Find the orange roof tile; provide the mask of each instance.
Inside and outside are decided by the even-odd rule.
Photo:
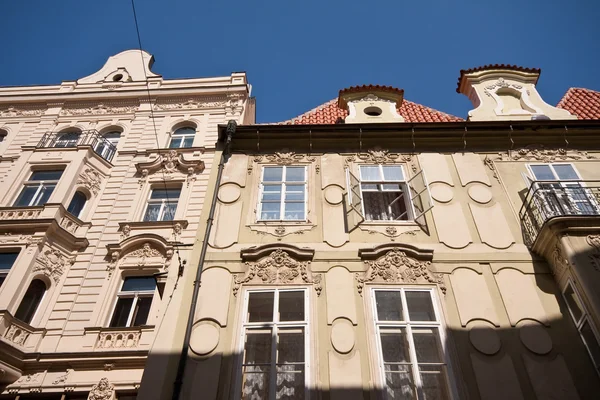
[[[600,92],[583,88],[570,88],[565,94],[556,107],[564,109],[577,116],[581,120],[595,120],[600,119]]]
[[[335,98],[299,116],[286,121],[281,122],[281,124],[296,125],[319,124],[333,124],[337,123],[339,119],[344,119],[349,113],[338,106],[338,99]],[[404,100],[398,110],[399,114],[405,119],[405,122],[413,123],[434,122],[454,122],[463,121],[463,119],[407,100]]]

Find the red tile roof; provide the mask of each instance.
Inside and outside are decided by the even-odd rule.
[[[320,124],[335,124],[340,118],[344,119],[349,113],[338,106],[338,98],[335,98],[299,116],[286,121],[281,122],[281,124],[295,125]],[[463,121],[463,119],[407,100],[404,100],[398,110],[399,114],[404,118],[405,122],[413,123],[434,122],[454,122]]]
[[[460,75],[458,79],[456,92],[460,94],[460,88],[461,82],[465,74],[486,70],[497,69],[511,70],[529,73],[535,73],[540,74],[542,69],[536,68],[529,68],[515,65],[505,64],[489,64],[481,66],[464,70],[460,70]]]
[[[577,116],[581,120],[589,120],[600,119],[600,92],[583,88],[570,88],[565,94],[556,107],[564,109]]]

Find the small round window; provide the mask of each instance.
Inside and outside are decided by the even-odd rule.
[[[113,76],[113,81],[118,82],[122,80],[123,79],[123,75],[121,74],[117,74]]]
[[[369,116],[377,116],[381,115],[382,111],[379,107],[372,106],[364,109],[364,113]]]

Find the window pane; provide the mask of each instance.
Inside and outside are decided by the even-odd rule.
[[[534,175],[536,180],[554,180],[556,179],[549,166],[547,165],[531,165],[530,167],[533,172]]]
[[[402,185],[400,184],[382,184],[381,187],[382,191],[388,191],[401,192],[402,190]]]
[[[280,201],[281,199],[281,191],[282,185],[265,185],[263,188],[262,200],[265,201],[265,200],[272,201]]]
[[[382,179],[381,175],[380,174],[379,166],[360,166],[360,170],[361,180],[366,181],[381,181]]]
[[[178,189],[153,189],[151,194],[150,199],[166,199],[171,200],[178,199],[180,195],[181,189],[177,188]]]
[[[177,203],[176,203],[168,202],[170,203],[166,203],[164,208],[163,213],[161,220],[164,221],[170,221],[174,220],[176,210],[177,206]]]
[[[304,393],[305,391],[304,364],[286,364],[286,365],[277,365],[276,400],[299,399],[305,399]]]
[[[558,176],[559,179],[574,179],[576,180],[580,178],[578,176],[572,165],[568,164],[561,164],[559,165],[555,165],[553,166],[555,171]]]
[[[395,329],[391,329],[381,330],[380,335],[382,354],[384,362],[410,362],[409,352],[408,351],[409,347],[406,335],[405,329],[401,328],[397,328]]]
[[[63,170],[47,170],[43,171],[34,171],[28,180],[31,181],[40,181],[59,180],[62,174]]]
[[[187,136],[189,137],[185,137],[182,147],[185,148],[193,147],[193,145],[194,137],[192,136]]]
[[[184,127],[177,129],[173,134],[174,136],[185,135],[195,135],[196,132],[194,128],[188,127]]]
[[[267,220],[271,220],[280,219],[280,203],[278,202],[276,203],[262,203],[262,206],[260,219]]]
[[[146,211],[144,218],[144,221],[158,221],[159,219],[159,214],[161,206],[161,204],[149,204]]]
[[[127,298],[118,298],[113,315],[110,323],[110,327],[123,327],[127,326],[127,322],[131,309],[133,301],[132,296]]]
[[[137,326],[146,325],[149,313],[153,298],[152,296],[140,296],[137,301],[132,323],[132,326]]]
[[[364,184],[366,183],[361,184],[362,191],[379,191],[380,189],[378,184]]]
[[[405,294],[406,295],[407,307],[409,311],[409,317],[411,321],[436,321],[436,319],[431,298],[430,292],[418,291],[406,291]]]
[[[415,349],[417,356],[417,362],[422,363],[432,363],[443,362],[441,354],[442,354],[438,337],[438,328],[413,328],[412,330]]]
[[[247,321],[250,322],[272,322],[273,320],[274,292],[249,292],[248,310]]]
[[[67,209],[67,211],[73,215],[78,217],[83,209],[87,200],[87,198],[85,194],[79,191],[77,191],[74,195]]]
[[[6,279],[6,275],[3,271],[1,274],[0,272],[0,286],[1,288],[3,284]]]
[[[304,201],[305,199],[305,185],[292,185],[288,184],[286,187],[286,201]]]
[[[401,294],[399,291],[376,291],[375,294],[376,304],[378,320],[383,321],[403,321]]]
[[[279,294],[279,321],[304,321],[304,291],[281,291]]]
[[[591,327],[587,320],[586,320],[581,328],[581,333],[583,337],[591,356],[597,368],[600,367],[600,347]]]
[[[45,283],[35,278],[30,284],[15,314],[15,318],[29,324],[33,318],[44,295],[47,288]]]
[[[363,192],[363,201],[365,213],[365,218],[368,220],[408,220],[409,217],[406,206],[406,199],[402,192]]]
[[[579,323],[583,314],[583,308],[578,297],[575,293],[570,283],[565,290],[564,294],[566,301],[568,307],[571,312],[576,323]]]
[[[0,253],[0,270],[7,270],[11,268],[16,260],[19,254],[19,252],[14,252],[10,253]]]
[[[305,206],[303,202],[301,203],[286,203],[285,206],[285,215],[284,219],[287,220],[299,220],[304,219],[304,210]]]
[[[402,180],[404,179],[402,170],[401,166],[382,166],[384,178],[387,181],[391,181]]]
[[[412,369],[410,365],[402,365],[393,364],[389,365],[384,365],[385,369],[385,373],[386,387],[384,391],[387,394],[386,399],[393,400],[409,400],[416,399],[414,386],[412,376]]]
[[[263,330],[247,330],[244,352],[244,364],[269,364],[271,361],[271,344],[272,336],[270,328]]]
[[[171,139],[169,146],[169,148],[179,148],[181,147],[182,139],[181,137],[176,137],[174,135]]]
[[[253,365],[243,366],[242,387],[242,400],[269,400],[269,373],[270,369],[269,366],[261,365],[257,366]]]
[[[38,198],[34,200],[34,204],[32,205],[43,205],[47,203],[56,185],[52,184],[44,184],[42,187],[40,192]]]
[[[121,291],[151,291],[155,290],[156,286],[156,280],[152,277],[133,277],[129,278],[125,278]]]
[[[35,194],[39,187],[37,186],[25,186],[21,192],[19,196],[15,202],[14,206],[28,206],[30,205]]]
[[[286,182],[304,182],[305,180],[305,167],[287,167],[286,170]]]
[[[283,167],[264,167],[264,170],[263,181],[267,182],[274,181],[282,181],[282,179]]]
[[[441,400],[449,398],[446,389],[445,371],[443,366],[434,366],[431,365],[427,366],[419,366],[422,383],[422,387],[424,399],[439,399]]]
[[[304,328],[292,328],[290,329],[279,329],[278,335],[277,352],[277,364],[296,363],[303,363],[305,360]]]

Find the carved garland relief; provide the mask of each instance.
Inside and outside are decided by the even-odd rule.
[[[124,105],[117,103],[113,104],[99,104],[91,106],[80,106],[74,105],[68,108],[64,108],[60,111],[60,115],[68,116],[71,115],[95,115],[118,114],[134,113],[139,107],[139,105]]]
[[[173,179],[172,175],[178,172],[185,173],[187,176],[186,181],[187,185],[196,180],[196,172],[203,172],[205,167],[203,161],[199,160],[188,161],[180,154],[175,150],[171,150],[165,154],[159,154],[158,158],[149,162],[141,163],[136,166],[140,174],[139,184],[141,189],[147,180],[150,173],[155,173],[160,172],[165,175],[165,179]]]
[[[369,150],[365,153],[358,153],[354,155],[346,157],[345,162],[345,166],[348,167],[350,163],[361,162],[378,164],[399,163],[408,163],[412,171],[415,172],[418,170],[417,166],[412,155],[401,154],[397,153],[391,153],[387,150],[379,149],[372,149],[374,150]]]
[[[78,185],[82,185],[91,191],[95,195],[97,195],[100,189],[102,180],[102,175],[94,169],[90,168],[86,168],[81,174],[78,179],[77,182]]]
[[[563,148],[546,148],[544,145],[534,144],[514,150],[510,150],[505,153],[498,153],[498,157],[494,161],[532,161],[549,162],[571,160],[582,160],[597,159],[595,155],[590,155],[586,152],[577,150],[571,150]],[[490,167],[490,161],[483,161]]]
[[[121,259],[119,251],[113,251],[111,254],[111,259],[107,267],[107,271],[109,272],[109,277],[111,276],[117,265],[120,260],[126,263],[130,259],[135,259],[136,265],[139,267],[143,267],[152,261],[152,258],[160,260],[158,262],[163,266],[165,271],[167,271],[173,255],[173,250],[167,250],[165,255],[157,249],[152,246],[149,242],[145,242],[142,247],[126,254]]]
[[[67,264],[72,264],[76,261],[74,257],[67,257],[57,250],[48,248],[40,254],[36,261],[36,264],[33,269],[33,272],[41,272],[58,283],[62,275]]]
[[[303,283],[314,284],[314,288],[318,296],[322,290],[322,274],[313,274],[310,270],[310,261],[299,261],[294,259],[285,251],[281,249],[276,249],[267,256],[255,262],[246,262],[247,272],[242,276],[234,275],[234,281],[233,292],[236,296],[242,284],[250,284],[254,283],[269,284],[292,284]]]
[[[357,291],[362,295],[364,284],[370,282],[416,284],[420,283],[425,284],[436,284],[445,295],[446,289],[442,273],[433,273],[430,269],[432,264],[428,261],[420,261],[406,255],[406,253],[398,249],[392,249],[383,256],[375,260],[363,261],[367,267],[367,271],[363,273],[356,273],[355,278],[357,281]]]

